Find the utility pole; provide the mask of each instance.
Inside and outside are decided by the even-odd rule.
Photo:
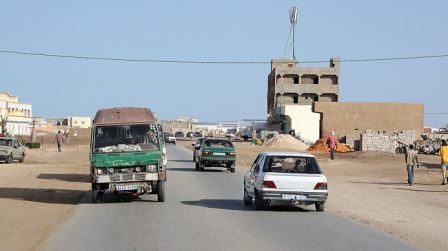
[[[290,20],[291,26],[292,24],[292,30],[293,34],[292,39],[292,45],[293,59],[296,59],[295,52],[295,28],[298,20],[299,12],[298,8],[294,6],[289,12]]]

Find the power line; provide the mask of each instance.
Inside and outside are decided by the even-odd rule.
[[[63,54],[41,53],[20,51],[4,50],[0,50],[0,53],[5,54],[11,54],[31,56],[49,57],[58,58],[64,58],[86,60],[118,61],[129,62],[159,63],[167,63],[190,64],[270,64],[270,61],[227,61],[211,60],[207,61],[195,60],[177,60],[155,59],[122,58],[103,57],[89,56],[67,55]],[[345,59],[337,60],[334,62],[373,62],[388,61],[411,60],[427,59],[442,58],[447,58],[448,54],[437,54],[435,55],[414,56],[394,57],[374,58],[352,59]],[[327,63],[329,60],[310,60],[308,61],[298,61],[299,63],[312,64],[323,63]]]

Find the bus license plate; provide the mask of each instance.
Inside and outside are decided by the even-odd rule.
[[[118,191],[123,191],[136,190],[138,189],[138,185],[117,185],[116,188]]]

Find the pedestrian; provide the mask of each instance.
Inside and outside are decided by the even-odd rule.
[[[70,143],[70,130],[68,129],[66,133],[66,143]]]
[[[61,132],[62,131],[58,131],[58,133],[55,137],[55,143],[56,143],[58,148],[58,152],[61,152],[62,145],[65,141],[64,142],[64,137]]]
[[[441,167],[443,182],[442,181],[441,185],[446,185],[447,183],[447,174],[446,170],[448,165],[448,145],[446,140],[442,140],[442,145],[440,149],[441,163]]]
[[[415,149],[414,145],[410,144],[412,145],[409,145],[409,149],[405,152],[405,159],[407,167],[408,181],[407,179],[409,186],[413,185],[414,179],[414,169],[415,167],[419,168],[418,160],[417,157],[417,153],[418,153]]]
[[[336,132],[332,131],[330,136],[328,138],[328,145],[330,149],[330,159],[333,160],[334,160],[334,153],[338,143],[338,141],[335,135],[335,133]]]

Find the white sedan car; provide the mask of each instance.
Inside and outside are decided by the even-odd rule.
[[[244,203],[251,204],[253,199],[256,210],[261,210],[271,205],[280,204],[305,205],[315,205],[317,211],[324,211],[325,206],[325,202],[328,196],[327,184],[327,180],[320,168],[315,157],[311,154],[294,152],[286,152],[280,153],[276,152],[268,153],[260,153],[244,177]]]

